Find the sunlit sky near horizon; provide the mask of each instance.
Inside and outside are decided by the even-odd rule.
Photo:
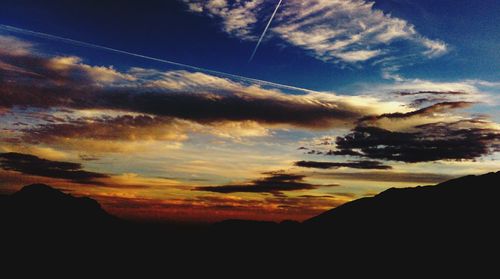
[[[380,192],[388,188],[433,184],[464,175],[485,173],[500,170],[500,93],[500,34],[497,23],[500,7],[499,1],[323,0],[283,0],[280,6],[273,0],[215,0],[129,1],[0,1],[0,193],[10,193],[29,183],[46,183],[73,194],[94,197],[115,215],[133,219],[188,222],[210,222],[233,218],[281,221],[286,219],[303,220],[351,200]],[[261,35],[263,40],[249,62]]]

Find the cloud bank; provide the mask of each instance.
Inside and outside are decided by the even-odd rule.
[[[411,163],[445,160],[475,160],[494,153],[500,151],[500,126],[485,115],[477,116],[457,113],[458,111],[470,108],[475,103],[462,101],[449,101],[445,97],[443,102],[439,102],[413,111],[392,113],[363,117],[358,120],[357,126],[346,135],[337,137],[334,142],[328,141],[324,143],[321,150],[311,149],[308,154],[323,155],[344,156]],[[449,95],[453,98],[457,93],[418,92],[416,94],[426,94]],[[335,149],[324,150],[331,145],[335,145]]]
[[[0,97],[0,108],[29,107],[46,109],[55,108],[111,110],[144,114],[161,117],[157,119],[179,118],[203,124],[230,121],[252,121],[267,125],[285,125],[313,129],[324,129],[339,126],[348,126],[356,119],[364,115],[390,111],[397,105],[393,103],[383,104],[372,98],[341,96],[328,93],[313,92],[300,95],[290,95],[274,89],[266,89],[254,84],[248,84],[202,73],[179,71],[162,72],[153,70],[134,68],[121,72],[111,67],[86,65],[79,57],[46,57],[25,46],[24,50],[1,50],[0,55]]]
[[[416,132],[396,132],[376,127],[364,127],[360,126],[356,128],[349,134],[345,136],[337,138],[336,143],[338,150],[333,154],[342,155],[348,154],[360,157],[406,162],[412,163],[417,162],[424,162],[442,160],[471,160],[500,151],[500,131],[486,128],[476,128],[462,127],[463,122],[456,122],[454,123],[435,123],[423,125],[415,127]]]

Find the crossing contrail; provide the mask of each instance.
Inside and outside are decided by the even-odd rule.
[[[19,28],[7,25],[0,24],[0,29],[10,32],[33,36],[44,39],[48,39],[74,45],[97,49],[131,56],[145,59],[171,65],[193,70],[231,78],[242,81],[254,83],[261,85],[271,86],[277,88],[311,93],[316,91],[294,86],[276,83],[268,81],[246,77],[205,68],[181,63],[149,56],[112,48],[95,44],[80,41],[40,32]]]
[[[277,12],[280,7],[283,0],[280,0],[273,13],[268,23],[259,39],[257,44],[249,60],[250,63],[253,59],[260,45],[268,30]]]

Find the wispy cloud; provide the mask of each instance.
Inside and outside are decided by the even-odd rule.
[[[390,83],[376,84],[368,84],[357,89],[357,91],[363,94],[369,94],[388,101],[398,100],[407,104],[413,107],[419,107],[426,106],[442,102],[472,102],[493,105],[497,105],[496,92],[500,86],[492,82],[479,80],[440,81],[421,79],[410,79],[399,76],[398,80]]]
[[[258,35],[255,35],[252,29],[258,21],[258,13],[262,10],[262,5],[266,2],[263,0],[247,0],[243,1],[223,0],[194,1],[190,0],[182,0],[187,3],[191,12],[205,12],[209,15],[223,19],[222,23],[223,29],[226,32],[242,38],[254,40],[258,40]]]
[[[386,57],[413,54],[422,57],[432,58],[445,54],[448,50],[447,44],[439,40],[431,39],[422,35],[417,31],[415,26],[403,19],[394,17],[374,7],[374,3],[362,0],[347,0],[343,1],[317,0],[306,1],[298,0],[285,1],[277,14],[270,34],[281,39],[291,45],[305,50],[318,59],[330,62],[354,63],[371,60],[376,57]],[[262,11],[268,8],[269,3],[255,0],[241,1],[225,1],[213,0],[209,1],[189,0],[184,0],[192,12],[203,13],[221,20],[224,32],[245,40],[257,40],[259,21],[263,20]],[[398,41],[404,41],[408,44],[406,52],[400,53],[395,53],[390,45]]]

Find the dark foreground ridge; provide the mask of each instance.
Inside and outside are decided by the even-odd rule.
[[[186,228],[186,230],[215,231],[222,234],[225,230],[246,232],[251,231],[299,230],[320,233],[356,233],[359,229],[366,233],[385,233],[394,234],[402,232],[408,233],[423,232],[435,233],[440,231],[457,230],[487,230],[496,225],[500,210],[500,171],[479,176],[467,176],[455,179],[433,186],[421,186],[413,188],[391,188],[373,197],[361,198],[325,212],[302,223],[287,221],[281,223],[239,220],[229,220],[214,224],[208,228],[204,227]],[[104,226],[116,226],[123,225],[152,228],[166,230],[175,228],[171,226],[137,224],[118,219],[104,211],[96,200],[84,197],[75,197],[43,184],[32,184],[9,196],[0,196],[0,216],[2,223],[20,226],[43,226],[43,230],[49,231],[53,229],[94,229]]]
[[[435,234],[442,233],[455,233],[463,231],[481,231],[486,233],[497,226],[496,220],[500,217],[500,172],[476,176],[467,176],[452,180],[433,186],[427,186],[411,188],[392,188],[372,197],[363,198],[350,202],[305,221],[304,224],[312,229],[319,228],[350,233],[353,228],[365,231],[371,231],[376,234],[383,234],[388,233],[394,235],[402,233],[414,234],[419,233]]]
[[[21,190],[9,196],[4,196],[0,201],[0,216],[3,222],[11,225],[8,229],[14,226],[18,227],[29,226],[39,226],[39,229],[62,228],[76,228],[80,229],[85,228],[91,229],[92,226],[98,226],[111,225],[120,221],[118,219],[110,215],[102,208],[98,202],[90,198],[84,197],[75,197],[43,184],[33,184],[22,188]]]
[[[359,199],[326,212],[301,223],[289,221],[279,223],[236,220],[230,220],[205,227],[175,227],[164,225],[131,223],[112,216],[105,212],[96,201],[88,198],[77,198],[41,184],[27,186],[18,192],[9,196],[0,196],[0,221],[2,225],[0,237],[17,245],[22,244],[37,245],[41,243],[51,247],[66,246],[115,247],[109,251],[118,251],[117,247],[130,250],[139,249],[144,253],[150,249],[169,251],[169,255],[206,255],[215,251],[229,255],[247,255],[252,251],[263,256],[300,257],[311,255],[319,251],[330,251],[338,255],[346,255],[346,250],[359,256],[394,249],[404,256],[417,250],[427,255],[437,249],[444,251],[449,255],[467,249],[496,249],[500,232],[498,228],[500,208],[500,172],[476,176],[468,176],[448,181],[437,185],[400,189],[390,189],[373,197]],[[310,253],[297,252],[305,249]]]

